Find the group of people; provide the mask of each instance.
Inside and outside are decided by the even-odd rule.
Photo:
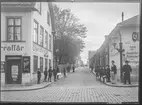
[[[55,81],[60,78],[59,77],[60,71],[58,65],[56,69],[54,68],[53,70],[52,67],[49,67],[49,68],[48,72],[46,67],[44,73],[44,81],[45,83],[48,75],[48,83],[49,81],[52,82],[51,79],[53,74],[54,78],[54,82]],[[41,72],[40,68],[38,68],[37,73],[37,84],[40,84],[41,78]],[[64,67],[63,72],[65,78],[66,76],[66,72],[70,72],[71,67],[67,66],[67,68]],[[73,72],[75,72],[75,65],[72,66]]]
[[[116,83],[116,80],[117,68],[114,61],[112,61],[112,63],[111,67],[108,65],[105,66],[107,67],[100,66],[96,66],[95,70],[96,76],[96,77],[100,77],[101,80],[101,77],[106,77],[107,82],[112,82],[112,84]],[[130,62],[126,60],[125,63],[125,65],[123,65],[122,70],[123,77],[124,79],[123,83],[126,84],[127,80],[129,84],[131,84],[130,73],[131,75],[132,69],[131,67],[128,63]]]
[[[57,75],[60,71],[59,72],[59,67],[55,68],[57,69],[52,69],[52,67],[49,67],[49,68],[48,72],[46,67],[44,73],[44,81],[45,83],[48,75],[48,83],[49,81],[52,82],[51,80],[52,74],[54,77],[54,81],[56,81],[56,79],[59,79],[59,75]],[[38,68],[37,73],[37,84],[40,84],[41,78],[41,72],[40,68]]]

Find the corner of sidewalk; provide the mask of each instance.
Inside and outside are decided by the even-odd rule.
[[[110,82],[103,82],[105,85],[113,87],[138,87],[139,85],[140,84],[136,83],[129,85],[124,85],[123,83],[119,83],[113,84]],[[96,75],[94,71],[93,70],[93,74]]]
[[[35,84],[31,86],[15,87],[11,87],[13,88],[8,87],[8,88],[1,87],[0,91],[2,92],[9,91],[28,91],[42,89],[47,87],[51,84],[55,82],[54,81],[52,82],[43,82],[40,84]],[[64,77],[63,74],[59,77],[60,79]],[[68,75],[73,72],[69,72],[69,73],[66,74]]]

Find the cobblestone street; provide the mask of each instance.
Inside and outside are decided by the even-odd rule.
[[[68,75],[67,78],[62,78],[56,82],[52,83],[50,86],[43,89],[28,91],[7,92],[2,92],[1,95],[1,101],[10,102],[107,102],[112,103],[131,102],[138,102],[138,88],[136,87],[131,88],[115,87],[110,87],[103,84],[96,80],[95,76],[87,69],[89,68],[78,68],[75,72]]]

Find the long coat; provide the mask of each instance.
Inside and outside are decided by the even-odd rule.
[[[132,72],[132,69],[130,65],[124,65],[122,68],[122,72],[124,72],[124,78],[125,80],[129,80],[130,78],[130,72]]]

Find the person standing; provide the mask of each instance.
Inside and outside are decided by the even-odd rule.
[[[109,65],[106,65],[106,74],[107,82],[110,82],[110,69]]]
[[[38,68],[37,71],[37,84],[40,84],[41,74],[40,68]]]
[[[44,75],[44,82],[46,82],[47,76],[47,68],[45,68]]]
[[[57,72],[55,68],[53,69],[54,81],[56,81]]]
[[[122,68],[122,72],[124,73],[124,84],[126,84],[127,79],[130,85],[131,83],[130,74],[132,71],[132,69],[130,65],[127,63],[129,63],[126,59],[125,64]]]
[[[96,66],[95,72],[96,74],[96,78],[99,77],[99,66]]]
[[[112,84],[115,84],[115,82],[117,70],[116,66],[114,61],[112,61],[111,71],[112,77]]]
[[[75,71],[75,65],[73,63],[73,67],[72,68],[74,73]]]
[[[65,66],[63,70],[64,74],[64,79],[66,76],[66,70]]]
[[[48,83],[49,81],[52,82],[51,80],[52,74],[52,68],[51,65],[48,71],[48,75],[49,73],[48,78]]]
[[[59,75],[60,71],[59,72],[59,67],[57,65],[57,79],[59,79]]]

